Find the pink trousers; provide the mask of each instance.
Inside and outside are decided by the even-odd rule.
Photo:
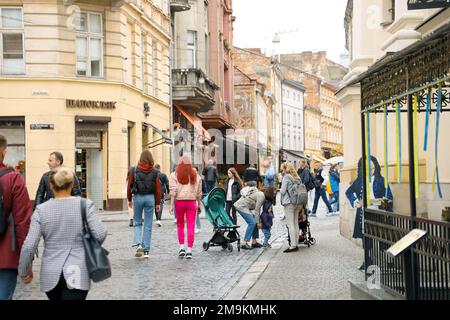
[[[195,234],[195,226],[197,209],[195,200],[175,200],[175,211],[177,219],[177,229],[179,244],[182,245],[185,243],[184,236],[184,230],[185,216],[187,221],[188,243],[188,247],[191,248],[193,247]]]

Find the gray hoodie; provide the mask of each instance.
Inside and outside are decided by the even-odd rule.
[[[284,206],[291,204],[290,197],[288,193],[288,190],[297,182],[301,180],[299,179],[294,178],[291,174],[285,174],[282,180],[281,191],[280,190],[281,198],[281,204]]]
[[[256,223],[260,223],[260,212],[265,200],[265,196],[263,192],[259,191],[256,187],[246,187],[241,190],[241,197],[234,205],[236,210],[245,212],[250,214],[254,209],[254,216]]]

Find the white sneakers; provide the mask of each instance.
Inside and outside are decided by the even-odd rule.
[[[158,220],[156,221],[156,222],[159,228],[160,226],[161,228],[162,224],[160,220]]]
[[[199,229],[195,228],[195,234],[197,234],[201,232],[201,229]]]
[[[138,245],[136,249],[135,256],[136,257],[142,257],[142,256],[144,252],[144,250],[142,246],[140,245]]]

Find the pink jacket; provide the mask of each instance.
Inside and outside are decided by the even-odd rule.
[[[201,199],[202,193],[201,177],[197,173],[197,183],[194,185],[191,184],[183,185],[178,182],[174,171],[170,176],[169,183],[170,195],[176,199],[174,200],[194,200]]]

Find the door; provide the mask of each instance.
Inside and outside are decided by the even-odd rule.
[[[102,151],[96,149],[86,150],[86,163],[87,197],[92,200],[95,206],[99,210],[103,210],[103,176],[102,155]]]

